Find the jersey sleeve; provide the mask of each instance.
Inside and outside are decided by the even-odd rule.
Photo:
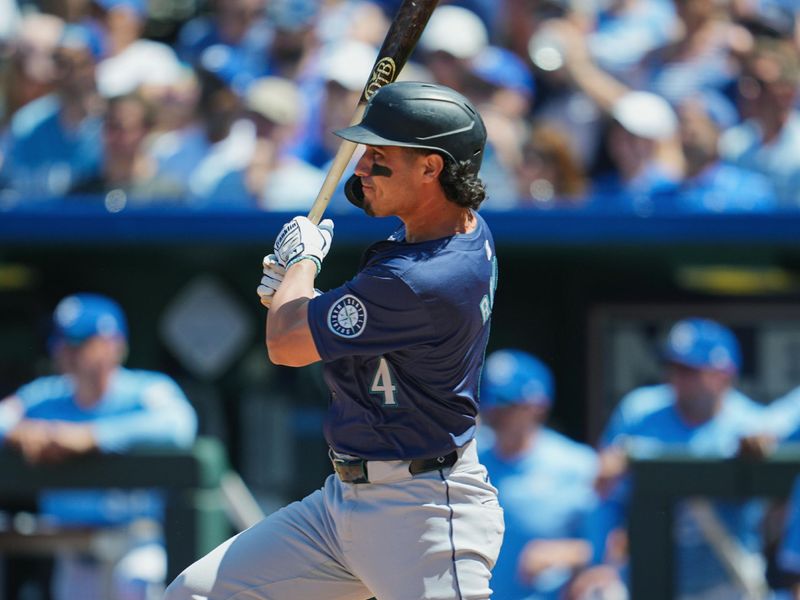
[[[395,274],[372,270],[362,272],[342,286],[319,296],[310,302],[308,316],[310,329],[318,352],[325,362],[351,355],[378,356],[401,348],[423,344],[434,339],[435,329],[429,312],[420,298],[405,281]]]

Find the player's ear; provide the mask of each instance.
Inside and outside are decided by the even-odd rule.
[[[434,181],[438,180],[440,174],[444,167],[444,159],[439,153],[431,153],[423,156],[422,167],[423,165],[423,177],[427,180]]]

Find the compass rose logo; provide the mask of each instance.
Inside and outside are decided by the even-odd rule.
[[[352,338],[359,336],[363,331],[365,327],[367,319],[367,313],[364,304],[355,296],[347,294],[333,304],[330,309],[328,315],[328,325],[330,330],[341,337]]]

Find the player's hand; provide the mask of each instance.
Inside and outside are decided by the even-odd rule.
[[[270,308],[272,300],[285,275],[286,269],[279,262],[275,254],[269,254],[263,258],[263,275],[260,284],[257,289],[257,294],[259,295],[261,304],[267,308]]]
[[[283,226],[276,239],[274,247],[274,252],[279,262],[288,269],[293,263],[306,259],[312,260],[316,265],[318,274],[321,268],[321,263],[329,251],[333,235],[334,224],[332,220],[328,219],[323,220],[318,226],[313,224],[309,219],[303,216],[297,216]]]
[[[602,497],[607,497],[626,473],[628,469],[628,460],[627,453],[622,449],[614,446],[610,446],[600,452],[598,464],[598,471],[595,478],[594,487],[596,492]]]

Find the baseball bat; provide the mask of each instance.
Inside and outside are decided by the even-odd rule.
[[[390,26],[360,98],[350,124],[354,125],[360,122],[369,99],[380,87],[394,81],[408,59],[439,0],[403,0]],[[307,216],[313,223],[318,224],[358,144],[346,140],[342,140],[310,211]]]

